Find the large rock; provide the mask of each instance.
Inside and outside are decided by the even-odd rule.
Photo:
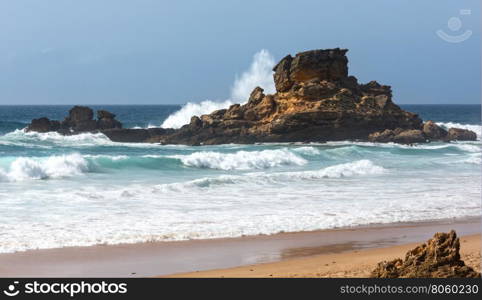
[[[409,144],[441,139],[467,140],[477,138],[468,131],[452,130],[442,139],[444,131],[431,122],[424,125],[418,115],[403,110],[392,101],[392,87],[373,81],[361,85],[354,76],[348,76],[348,60],[346,56],[347,49],[337,49],[314,50],[286,56],[274,67],[274,79],[277,92],[273,94],[265,94],[263,88],[255,87],[245,105],[235,104],[226,109],[217,110],[209,114],[192,117],[190,122],[179,129],[150,131],[148,129],[124,130],[113,114],[102,110],[97,112],[97,120],[93,120],[93,112],[90,108],[77,106],[70,111],[69,115],[57,131],[64,134],[101,131],[114,141],[131,142],[158,142],[168,144],[180,144],[199,145],[233,143],[280,142],[318,142],[344,140],[354,140],[382,142],[393,142]],[[30,128],[45,131],[55,130],[57,125],[48,119],[31,124]]]
[[[481,274],[466,265],[460,258],[460,242],[454,230],[448,233],[436,233],[433,238],[429,240],[425,243],[407,252],[404,260],[400,259],[389,261],[380,262],[370,276],[380,278],[442,278],[465,277],[480,278]]]
[[[460,141],[473,141],[477,140],[477,136],[475,132],[469,130],[457,128],[450,128],[447,135],[446,139],[450,141],[455,141],[453,140]]]
[[[314,79],[323,80],[331,80],[329,81],[339,80],[348,76],[348,68],[347,66],[348,60],[345,55],[348,50],[336,48],[337,49],[319,50],[314,50],[298,53],[294,58],[289,55],[282,59],[273,69],[275,85],[278,92],[287,92],[294,84],[307,81]]]

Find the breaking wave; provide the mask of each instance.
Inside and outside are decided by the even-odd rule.
[[[52,156],[45,158],[40,158],[34,159],[32,158],[20,157],[14,160],[7,171],[0,169],[0,180],[12,182],[28,180],[54,179],[75,176],[89,171],[88,161],[79,154],[72,154],[68,155]]]
[[[249,151],[239,151],[235,153],[205,152],[197,152],[187,155],[175,155],[170,157],[179,159],[186,166],[192,167],[225,170],[239,170],[262,169],[291,165],[300,166],[305,165],[308,161],[294,154],[286,149],[279,149],[277,150]]]

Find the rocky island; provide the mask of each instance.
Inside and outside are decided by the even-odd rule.
[[[318,142],[348,140],[403,143],[408,144],[435,141],[476,140],[476,134],[468,130],[452,128],[447,131],[431,121],[424,123],[416,114],[405,111],[393,102],[391,87],[374,81],[361,85],[356,78],[348,74],[347,49],[313,50],[299,53],[294,56],[287,55],[273,69],[276,94],[265,94],[262,88],[256,86],[245,105],[235,104],[226,109],[217,110],[209,114],[192,117],[190,123],[178,129],[153,128],[149,129],[125,129],[112,113],[103,110],[97,111],[97,120],[93,120],[93,112],[91,108],[78,106],[70,110],[69,115],[64,121],[54,121],[47,118],[33,119],[26,131],[48,132],[54,131],[67,135],[89,132],[101,132],[115,142],[145,142],[167,144],[207,145],[233,143],[245,144],[264,142]]]

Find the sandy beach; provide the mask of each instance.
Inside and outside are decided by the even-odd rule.
[[[406,252],[421,243],[410,243],[404,245],[364,250],[358,250],[332,254],[325,254],[270,263],[250,265],[241,267],[177,274],[168,277],[187,278],[195,277],[200,278],[244,278],[248,277],[257,278],[295,278],[300,277],[315,278],[335,278],[339,277],[360,278],[365,278],[370,276],[370,272],[374,269],[378,262],[385,260],[391,260],[397,258],[403,258]],[[461,257],[467,265],[480,272],[481,254],[481,239],[480,235],[469,235],[460,237],[461,243]]]
[[[461,245],[462,258],[471,266],[480,271],[480,219],[476,219],[383,225],[309,232],[283,233],[272,235],[249,236],[238,238],[145,243],[33,250],[21,252],[0,254],[0,277],[149,277],[164,276],[187,277],[337,277],[341,276],[354,277],[366,277],[378,261],[402,257],[410,249],[432,237],[435,232],[446,232],[454,228],[461,237]]]

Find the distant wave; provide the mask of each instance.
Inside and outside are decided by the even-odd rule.
[[[208,151],[204,152],[197,152],[187,155],[175,155],[169,157],[180,159],[184,165],[191,167],[216,169],[225,170],[238,170],[261,169],[271,168],[281,166],[292,165],[299,166],[304,165],[308,162],[301,157],[300,157],[285,149],[279,149],[277,150],[249,151],[239,151],[235,153],[224,153]]]
[[[13,182],[17,181],[61,178],[75,176],[89,171],[88,162],[79,154],[72,154],[70,155],[51,156],[46,158],[36,158],[36,159],[24,157],[16,158],[10,165],[8,171],[2,170],[0,168],[0,180]]]

